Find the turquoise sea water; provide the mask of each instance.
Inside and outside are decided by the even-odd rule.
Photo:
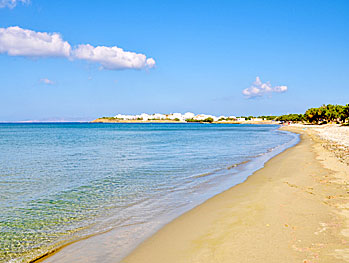
[[[278,126],[270,125],[194,124],[79,124],[75,123],[55,124],[0,124],[0,262],[27,262],[67,243],[112,229],[120,231],[120,257],[150,231],[216,194],[244,180],[254,171],[262,167],[265,161],[298,141],[297,135],[277,130]]]

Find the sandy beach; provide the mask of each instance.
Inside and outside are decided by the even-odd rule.
[[[300,143],[269,160],[264,167],[253,174],[244,182],[210,199],[166,225],[131,252],[122,262],[127,263],[190,262],[194,263],[217,262],[300,262],[304,263],[327,262],[349,262],[349,193],[348,180],[349,176],[348,149],[349,127],[304,125],[292,125],[280,128],[302,134]],[[40,260],[44,262],[100,262],[100,247],[107,253],[106,262],[113,262],[112,257],[117,255],[118,250],[113,241],[113,232],[76,242]]]
[[[343,136],[333,140],[326,133],[331,134],[339,132],[317,127],[295,125],[281,128],[301,134],[301,142],[267,162],[264,168],[256,172],[243,183],[216,196],[171,222],[142,244],[121,262],[129,263],[150,262],[154,263],[161,262],[270,262],[349,262],[349,196],[348,187],[349,169],[346,161],[348,153]],[[349,128],[335,127],[346,134]]]

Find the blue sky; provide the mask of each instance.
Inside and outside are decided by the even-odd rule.
[[[112,116],[118,114],[188,112],[222,115],[261,115],[295,113],[303,113],[307,108],[329,103],[336,104],[349,104],[349,85],[347,79],[349,75],[349,17],[349,1],[326,1],[170,1],[66,1],[22,0],[9,7],[6,0],[0,0],[0,93],[0,121],[43,120],[55,119],[78,120],[89,120],[102,116]],[[45,49],[31,45],[19,38],[14,42],[6,42],[11,35],[10,28],[16,26],[19,32],[27,30],[36,37],[39,31],[50,36],[58,32],[60,44],[66,42],[71,49],[69,55],[60,49],[59,54],[53,52],[38,54]],[[98,46],[109,52],[114,46],[133,53],[138,64],[126,65],[124,61],[112,61],[105,54],[101,57],[93,56],[80,49],[81,45],[95,51]],[[15,47],[18,54],[10,53]]]

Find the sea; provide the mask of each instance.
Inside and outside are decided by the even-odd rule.
[[[185,123],[164,124],[160,123],[113,123],[109,124],[87,123],[0,123],[0,262],[30,262],[63,246],[89,237],[112,231],[115,237],[117,255],[114,262],[125,256],[130,250],[155,231],[181,214],[202,203],[206,200],[242,182],[255,171],[263,167],[266,161],[297,143],[299,139],[298,135],[285,131],[278,130],[279,125],[217,124]]]

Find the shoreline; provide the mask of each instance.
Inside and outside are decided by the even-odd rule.
[[[347,187],[348,166],[339,162],[335,156],[323,148],[323,141],[313,133],[293,126],[281,128],[301,134],[301,142],[269,160],[264,167],[256,172],[241,184],[235,186],[224,192],[213,197],[169,223],[139,246],[120,262],[126,263],[145,262],[303,262],[349,262],[349,251],[347,247],[349,243],[349,207]]]
[[[212,198],[217,195],[219,195],[231,188],[233,188],[242,183],[255,172],[263,168],[266,162],[288,149],[299,143],[299,136],[293,135],[294,138],[287,142],[269,150],[260,156],[253,156],[253,161],[245,161],[241,164],[250,166],[246,167],[239,172],[239,181],[232,185],[226,180],[228,184],[227,186],[219,187],[220,191],[215,193],[206,199],[201,201],[193,206],[183,209],[178,213],[174,213],[167,219],[159,225],[154,228],[148,233],[145,235],[124,253],[119,256],[113,250],[117,247],[110,245],[99,245],[107,242],[111,244],[116,236],[115,233],[115,229],[111,229],[105,232],[93,234],[83,238],[70,242],[47,253],[30,262],[68,262],[64,260],[79,262],[86,262],[86,259],[88,258],[90,262],[98,262],[96,257],[98,253],[90,252],[94,249],[108,253],[108,262],[118,262],[144,242],[172,221]],[[240,165],[240,162],[232,167],[226,167],[227,171]],[[86,257],[84,261],[83,260],[79,261],[79,257]],[[88,254],[92,255],[93,260],[89,257],[84,256]],[[115,261],[114,261],[112,256],[110,254],[114,254]],[[99,257],[102,255],[99,251]]]
[[[238,217],[239,224],[235,219],[227,225],[239,225],[236,234],[241,235],[244,230],[250,232],[248,239],[241,237],[237,239],[247,243],[252,239],[258,237],[262,242],[261,232],[253,233],[243,222],[242,213],[250,220],[248,213],[246,215],[246,208],[238,204],[231,203],[232,198],[237,202],[241,199],[243,203],[248,204],[256,209],[248,210],[260,220],[259,229],[264,229],[273,230],[274,235],[263,241],[276,237],[277,242],[276,245],[290,243],[279,235],[286,230],[295,232],[299,229],[291,223],[286,223],[275,230],[275,225],[270,223],[263,224],[263,220],[258,213],[270,203],[265,201],[266,197],[260,196],[260,200],[264,200],[264,204],[255,204],[246,198],[250,197],[254,187],[259,186],[266,187],[262,184],[268,184],[276,178],[269,178],[266,180],[260,177],[266,174],[265,170],[275,170],[275,162],[281,162],[277,159],[289,159],[289,152],[305,144],[315,160],[317,153],[313,151],[308,144],[313,143],[313,140],[318,140],[314,134],[313,137],[299,127],[292,127],[288,126],[280,129],[302,134],[302,139],[297,145],[289,148],[278,154],[265,163],[265,167],[258,170],[248,177],[244,182],[234,186],[225,191],[220,193],[181,215],[158,229],[153,235],[147,238],[142,242],[124,258],[121,262],[131,263],[136,262],[162,262],[166,261],[173,262],[245,262],[242,255],[227,255],[224,251],[228,249],[225,241],[220,240],[213,242],[216,244],[214,250],[221,250],[223,251],[218,258],[209,252],[207,236],[220,234],[230,236],[229,227],[223,226],[210,231],[210,225],[214,226],[215,220],[224,222],[224,217],[216,217],[209,214],[226,214],[229,209],[234,209],[234,214],[231,218]],[[279,256],[273,255],[274,260],[269,257],[263,259],[259,253],[266,254],[261,250],[270,251],[275,250],[274,246],[261,249],[260,251],[254,251],[255,255],[252,260],[250,257],[246,262],[279,262],[287,258],[287,262],[335,262],[347,262],[346,259],[349,260],[349,251],[345,251],[345,245],[349,240],[345,237],[340,241],[334,241],[337,247],[330,257],[330,260],[325,254],[325,260],[315,261],[319,257],[318,254],[312,252],[307,256],[298,257],[294,254],[300,254],[313,250],[311,245],[305,248],[295,246],[288,249],[288,250],[283,247],[283,251]],[[72,253],[77,252],[79,246],[74,248],[60,253],[61,248],[43,257],[35,262],[69,262],[64,260],[65,256],[69,259]],[[311,230],[317,238],[335,227],[325,222],[317,222],[316,218],[311,218],[315,222],[311,227],[306,224],[302,226],[308,231],[304,231],[306,236],[311,235]],[[285,182],[278,182],[278,187],[294,190],[305,189],[305,186],[301,187],[290,180]],[[326,218],[327,213],[333,215],[330,209],[319,208],[321,218]],[[235,248],[238,251],[242,249],[247,254],[251,252],[243,247],[240,242]],[[322,168],[323,164],[317,163],[317,167],[316,171],[322,170],[322,173],[330,168]],[[344,226],[345,222],[335,215],[337,221],[337,225]],[[326,243],[316,242],[317,246],[326,246]],[[340,236],[338,230],[334,237]],[[94,259],[87,262],[99,262]],[[303,237],[299,243],[305,242]],[[326,207],[327,198],[323,204]],[[232,194],[232,192],[238,192],[238,194]],[[308,195],[314,195],[314,193],[308,193]],[[94,247],[89,244],[90,249]],[[320,142],[316,142],[318,147]],[[334,200],[330,197],[330,202]],[[91,240],[87,237],[87,242]],[[95,239],[92,243],[97,243]],[[78,240],[75,244],[80,244]],[[310,161],[308,156],[307,162]],[[305,152],[309,155],[309,151]]]

